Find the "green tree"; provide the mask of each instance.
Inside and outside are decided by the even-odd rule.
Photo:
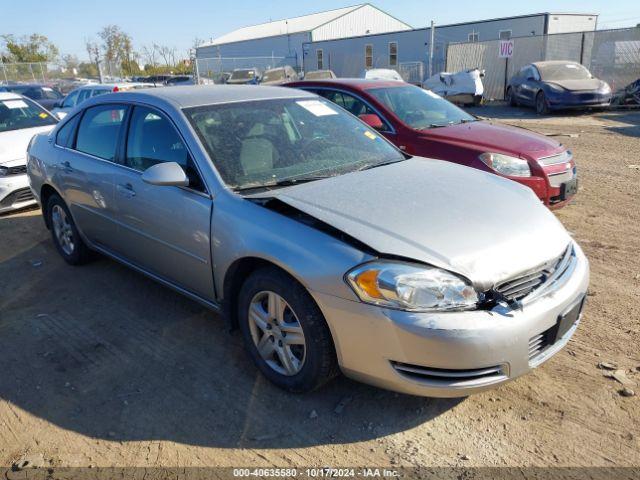
[[[102,49],[105,61],[120,66],[124,75],[130,75],[138,73],[139,69],[137,61],[138,55],[134,50],[131,36],[115,25],[108,25],[101,30],[98,35],[102,41]]]
[[[46,36],[35,33],[27,36],[17,37],[11,34],[5,34],[0,36],[5,45],[5,52],[2,56],[2,60],[7,63],[50,62],[55,61],[59,54],[59,50]]]

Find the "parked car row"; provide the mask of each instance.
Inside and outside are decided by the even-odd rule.
[[[58,123],[44,112],[29,114],[54,130],[37,134],[28,146],[27,173],[31,192],[42,207],[45,223],[62,258],[75,266],[90,261],[94,250],[117,260],[223,314],[231,326],[239,328],[251,359],[266,378],[287,391],[305,392],[323,385],[341,371],[352,378],[393,390],[427,396],[462,396],[492,388],[526,373],[555,355],[569,340],[578,326],[589,280],[588,262],[578,245],[549,210],[552,196],[550,164],[575,174],[571,153],[552,140],[476,119],[429,92],[397,81],[305,81],[287,88],[234,85],[133,90],[89,97]],[[12,128],[18,106],[13,98],[0,101],[5,128]]]

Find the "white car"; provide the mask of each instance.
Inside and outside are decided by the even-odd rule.
[[[364,75],[364,79],[377,80],[398,81],[403,82],[404,80],[398,72],[392,69],[370,69],[365,71]]]
[[[51,110],[54,115],[60,119],[64,118],[73,108],[88,99],[92,97],[104,94],[134,89],[154,87],[154,84],[142,83],[132,83],[94,84],[87,84],[72,91]]]
[[[36,203],[30,189],[26,171],[26,152],[30,141],[35,134],[48,132],[56,125],[57,121],[50,113],[33,101],[18,94],[7,92],[0,92],[0,213],[20,209]]]

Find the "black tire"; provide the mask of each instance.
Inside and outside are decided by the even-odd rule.
[[[506,93],[505,101],[512,107],[516,107],[517,103],[513,94],[513,90],[512,87],[508,87]]]
[[[83,241],[78,231],[68,208],[65,203],[59,195],[53,193],[48,200],[46,207],[47,222],[50,228],[54,245],[62,257],[68,264],[75,265],[81,265],[89,262],[92,258],[92,252]],[[63,245],[58,236],[58,231],[56,227],[56,222],[54,217],[57,213],[57,209],[61,209],[66,216],[66,220],[70,230],[68,234],[73,246],[71,250]]]
[[[241,288],[238,300],[238,313],[239,325],[246,348],[250,356],[262,374],[275,385],[289,392],[300,393],[308,392],[319,388],[338,374],[339,370],[334,346],[329,328],[320,310],[313,299],[304,287],[284,272],[274,267],[264,267],[251,274]],[[249,310],[253,300],[263,292],[272,292],[278,295],[287,303],[297,319],[304,333],[305,351],[304,360],[299,371],[291,376],[280,373],[270,366],[260,354],[253,337]],[[273,354],[276,359],[278,354]]]
[[[537,113],[541,115],[549,113],[549,109],[547,103],[545,95],[543,91],[539,91],[536,96],[535,107]]]

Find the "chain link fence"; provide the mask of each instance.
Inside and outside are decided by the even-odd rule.
[[[81,77],[90,77],[95,80],[99,80],[98,69],[92,66],[96,72],[92,75],[87,74],[77,67],[69,67],[59,64],[51,62],[47,63],[6,63],[0,61],[0,83],[54,83],[59,80],[76,78]],[[101,61],[100,66],[102,77],[105,82],[112,81],[119,81],[122,77],[122,70],[120,65],[116,62],[111,62]]]
[[[217,83],[224,83],[224,79],[236,69],[256,69],[262,72],[269,69],[288,65],[298,71],[297,60],[295,56],[290,57],[272,56],[255,56],[251,57],[222,57],[196,58],[194,71],[199,78],[200,82],[207,81]]]
[[[499,57],[500,40],[466,43],[448,44],[446,60],[446,71],[455,72],[472,68],[485,69],[484,85],[485,98],[503,100],[508,80],[524,66],[532,62],[550,60],[563,60],[579,62],[589,69],[593,75],[609,83],[613,91],[620,90],[640,77],[640,27],[625,29],[595,31],[514,38],[513,56],[507,59]]]

